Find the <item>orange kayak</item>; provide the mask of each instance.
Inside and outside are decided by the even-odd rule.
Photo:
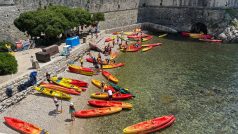
[[[119,80],[109,72],[103,70],[102,72],[103,76],[104,76],[109,80],[115,83],[118,83]]]
[[[74,113],[75,117],[83,117],[85,118],[90,117],[94,117],[107,115],[112,114],[118,112],[119,112],[123,109],[120,107],[107,107],[103,108],[98,108],[86,110],[81,110]]]
[[[167,123],[161,126],[154,129],[149,130],[144,133],[147,134],[155,132],[170,126],[173,124],[176,119],[177,118],[174,118]]]
[[[131,134],[144,133],[142,134],[152,132],[159,130],[159,128],[163,126],[163,128],[168,127],[163,125],[166,125],[167,123],[172,124],[174,122],[175,118],[173,115],[168,115],[170,116],[164,116],[160,117],[150,120],[142,122],[139,123],[128,127],[123,130],[124,134]],[[169,122],[172,120],[172,123]]]
[[[77,73],[84,75],[86,75],[90,76],[94,75],[94,70],[90,68],[81,67],[76,65],[69,65],[68,68],[70,72]]]
[[[26,122],[19,119],[8,117],[4,117],[5,121],[7,125],[21,133],[26,134],[47,134],[49,133],[43,130],[37,126]]]
[[[97,100],[89,100],[88,103],[93,106],[100,107],[120,107],[126,109],[131,109],[133,107],[132,104],[124,102],[115,101],[111,101]]]
[[[40,85],[42,87],[43,87],[55,90],[63,92],[69,94],[80,95],[80,92],[78,92],[73,89],[64,87],[49,83],[42,82]]]
[[[115,63],[113,64],[103,65],[103,69],[110,69],[119,67],[124,66],[124,63]]]

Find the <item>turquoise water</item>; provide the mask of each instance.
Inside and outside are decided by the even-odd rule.
[[[136,98],[128,101],[134,105],[134,109],[123,111],[114,115],[90,119],[86,123],[91,124],[87,127],[90,133],[113,134],[121,134],[123,129],[130,125],[156,117],[170,114],[174,114],[177,120],[173,126],[160,132],[160,133],[165,134],[234,134],[238,132],[238,101],[237,97],[238,93],[238,48],[237,44],[222,44],[220,45],[211,43],[197,42],[190,40],[183,40],[170,36],[165,39],[154,38],[151,42],[163,42],[162,46],[154,48],[148,52],[128,53],[124,53],[116,60],[126,63],[125,67],[117,69],[114,74],[119,78],[119,85],[128,88],[135,94]]]

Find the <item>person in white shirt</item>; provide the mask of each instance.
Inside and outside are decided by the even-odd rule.
[[[112,95],[113,95],[111,90],[109,88],[108,92],[108,96],[109,98],[107,99],[112,100]]]

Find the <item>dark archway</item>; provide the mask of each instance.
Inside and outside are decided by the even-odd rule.
[[[200,22],[193,24],[191,28],[190,32],[195,33],[202,33],[207,34],[208,33],[207,26],[203,23]]]

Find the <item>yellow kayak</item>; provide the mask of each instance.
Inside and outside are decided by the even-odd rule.
[[[114,64],[103,65],[103,69],[110,69],[119,67],[124,66],[124,63],[112,63]]]
[[[147,51],[153,48],[153,46],[149,46],[144,48],[143,47],[142,52],[143,52]]]
[[[34,87],[34,89],[46,95],[59,98],[64,99],[71,99],[71,96],[68,94],[58,91],[57,91],[50,89],[42,87],[38,86],[40,87]]]
[[[69,88],[71,88],[79,92],[83,91],[82,90],[80,87],[73,85],[67,82],[66,83],[62,77],[62,79],[58,79],[58,77],[51,77],[51,79],[50,80],[56,84],[57,84],[64,87]]]
[[[94,79],[91,80],[92,82],[96,87],[101,88],[101,81]],[[115,89],[111,86],[106,84],[105,83],[104,90],[109,90],[109,89],[113,92],[115,92]]]
[[[162,38],[168,35],[169,34],[164,34],[157,37]]]

